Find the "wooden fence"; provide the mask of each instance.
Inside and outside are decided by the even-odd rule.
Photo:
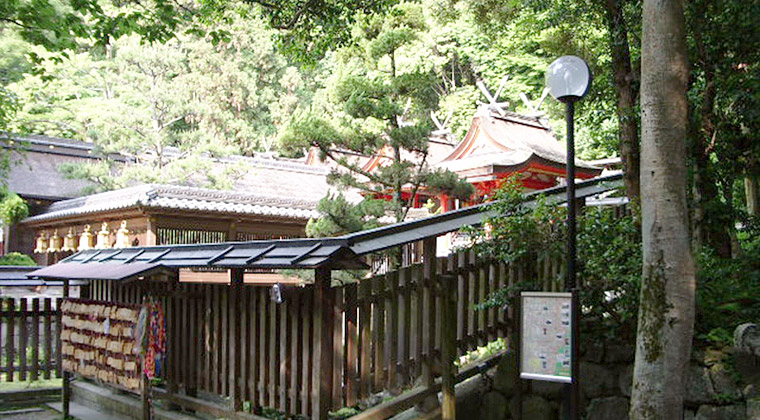
[[[253,407],[270,407],[286,413],[316,417],[321,403],[332,409],[355,405],[359,400],[384,390],[397,391],[410,388],[419,380],[430,383],[440,372],[441,338],[441,278],[447,274],[456,276],[457,305],[456,310],[457,354],[461,355],[499,337],[507,337],[512,320],[504,308],[475,309],[495,290],[513,285],[529,276],[543,280],[544,290],[563,290],[562,265],[559,261],[542,261],[519,265],[478,261],[473,252],[461,252],[448,258],[434,260],[436,265],[417,264],[356,283],[331,287],[327,299],[317,286],[283,288],[283,302],[278,304],[270,298],[270,288],[231,283],[225,284],[179,283],[168,277],[155,277],[150,280],[127,283],[96,281],[91,284],[92,299],[138,304],[144,295],[151,294],[162,301],[166,314],[169,353],[163,378],[168,395],[202,396],[210,394],[229,399],[232,409],[241,410],[246,401]],[[323,347],[329,335],[332,370],[320,371],[315,349]],[[332,375],[328,402],[320,383],[325,375]],[[326,324],[320,320],[320,313],[332,313],[333,318]]]
[[[0,371],[3,375],[2,380],[7,382],[57,378],[61,377],[59,350],[60,346],[60,314],[58,310],[60,299],[42,298],[0,298]]]

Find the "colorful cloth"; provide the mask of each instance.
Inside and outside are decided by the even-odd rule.
[[[166,352],[166,331],[164,315],[161,305],[155,302],[152,302],[147,305],[149,316],[149,325],[147,329],[147,341],[145,345],[145,352],[143,370],[148,379],[152,379],[161,372],[162,362]]]

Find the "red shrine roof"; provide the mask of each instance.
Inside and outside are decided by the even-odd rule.
[[[494,180],[506,174],[528,170],[533,173],[557,176],[563,176],[565,172],[566,152],[549,128],[536,119],[506,112],[502,115],[490,112],[479,112],[474,118],[470,129],[461,143],[436,166],[453,171],[473,182]],[[576,158],[576,177],[583,179],[598,176],[603,169]]]

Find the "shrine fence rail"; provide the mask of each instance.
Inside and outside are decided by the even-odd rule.
[[[57,378],[61,377],[59,349],[60,349],[60,313],[58,309],[60,304],[61,298],[0,298],[0,381],[9,382]]]

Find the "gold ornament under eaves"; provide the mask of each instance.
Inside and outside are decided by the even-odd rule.
[[[109,240],[110,235],[110,231],[109,231],[107,222],[103,222],[101,230],[97,234],[97,240],[95,248],[98,249],[107,249],[112,247]]]
[[[47,252],[48,246],[48,237],[46,232],[42,231],[36,241],[36,246],[33,252],[36,253],[43,253]]]
[[[55,228],[53,236],[50,237],[49,246],[47,250],[48,253],[53,253],[61,251],[62,244],[63,242],[63,238],[58,235],[58,230],[56,229]]]
[[[60,251],[67,252],[76,252],[77,248],[77,241],[74,232],[73,228],[68,228],[68,232],[64,238],[63,242],[63,246]]]
[[[127,223],[125,220],[121,222],[121,225],[116,234],[116,241],[113,248],[127,248],[131,246],[129,238],[129,231],[127,228]]]
[[[79,245],[78,247],[79,251],[92,249],[94,240],[93,235],[91,232],[91,225],[85,225],[84,230],[80,236],[79,241]]]

